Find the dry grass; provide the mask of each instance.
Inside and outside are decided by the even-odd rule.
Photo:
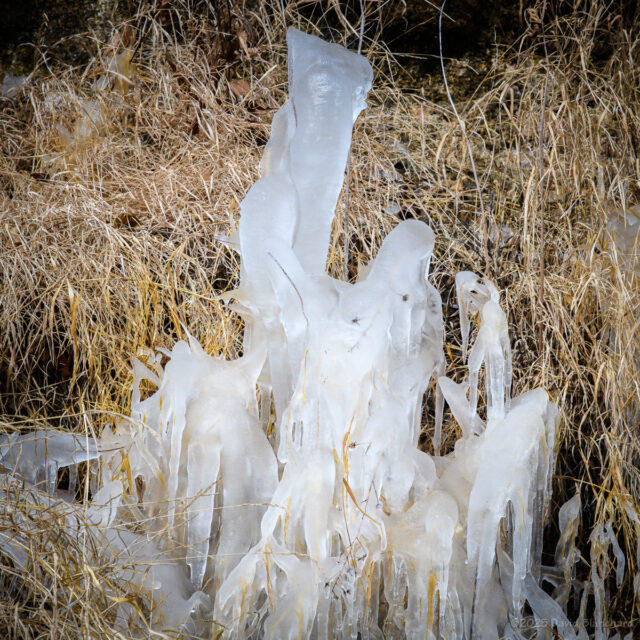
[[[604,229],[612,210],[636,204],[640,196],[640,24],[627,29],[593,2],[563,16],[545,16],[546,59],[537,25],[510,47],[496,47],[479,66],[475,92],[451,90],[465,130],[464,135],[443,91],[407,90],[391,79],[400,71],[380,40],[366,38],[363,49],[378,71],[368,108],[355,126],[348,212],[350,277],[376,253],[382,238],[402,216],[429,221],[437,235],[433,278],[445,301],[449,376],[461,368],[452,283],[456,271],[469,269],[489,275],[505,294],[514,352],[515,392],[541,385],[547,388],[563,413],[554,500],[545,551],[554,552],[558,507],[578,489],[583,503],[578,579],[588,579],[591,559],[590,536],[595,524],[611,522],[629,563],[622,590],[612,593],[606,615],[628,629],[639,613],[633,582],[640,560],[640,448],[637,425],[640,414],[639,277],[622,268]],[[255,179],[272,115],[286,96],[286,56],[282,15],[259,2],[259,12],[245,15],[254,29],[256,53],[243,51],[222,63],[212,55],[219,43],[212,22],[178,10],[174,30],[162,15],[141,14],[134,23],[137,38],[131,86],[96,92],[92,84],[109,60],[109,47],[100,44],[92,66],[39,76],[17,96],[0,101],[0,407],[4,431],[42,426],[98,432],[128,408],[131,358],[143,348],[172,345],[187,326],[209,352],[236,355],[242,327],[214,296],[233,285],[239,263],[216,239],[237,224],[239,202]],[[108,567],[83,565],[59,522],[45,508],[31,514],[35,526],[25,529],[15,515],[26,502],[0,514],[0,537],[22,530],[31,563],[22,571],[6,559],[0,568],[0,627],[5,637],[113,637],[109,591],[95,587],[110,582]],[[60,124],[72,131],[87,98],[100,100],[107,117],[90,138],[78,143],[62,142]],[[336,278],[344,271],[344,204],[339,205],[329,260]],[[285,21],[312,32],[315,26],[291,11]],[[545,275],[541,291],[540,262],[543,245]],[[345,25],[333,35],[354,38]],[[450,81],[458,68],[454,60],[447,65]],[[477,167],[479,186],[474,180],[469,150]],[[487,216],[479,216],[481,196]],[[455,441],[450,424],[447,443]]]

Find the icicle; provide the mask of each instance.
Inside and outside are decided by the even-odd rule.
[[[473,296],[477,293],[479,283],[478,276],[471,272],[465,271],[457,273],[455,278],[457,301],[458,307],[462,341],[462,352],[463,362],[466,363],[470,328],[470,323],[469,316],[480,311]]]
[[[616,583],[619,588],[623,578],[625,563],[624,558],[610,525],[604,525],[597,523],[590,537],[591,547],[591,582],[593,590],[595,609],[594,613],[595,633],[595,640],[607,640],[608,634],[605,629],[604,620],[607,596],[605,581],[609,572],[608,567],[608,548],[611,543],[616,561]]]
[[[555,591],[554,598],[558,604],[564,608],[569,598],[571,586],[575,571],[574,566],[579,557],[579,552],[575,545],[575,541],[580,523],[581,505],[580,494],[576,493],[572,498],[563,504],[559,511],[558,520],[560,535],[556,548],[555,557],[556,568],[560,571],[563,582]]]
[[[100,455],[99,448],[93,438],[67,433],[56,433],[42,430],[38,430],[33,432],[21,435],[13,434],[8,435],[0,445],[0,463],[7,469],[24,477],[30,484],[35,485],[42,483],[49,493],[53,494],[56,487],[57,473],[58,469],[77,465],[82,462],[97,459]]]
[[[563,640],[577,640],[573,627],[567,618],[561,607],[538,586],[530,574],[525,579],[525,585],[527,600],[534,612],[536,620],[540,627],[546,631],[548,627],[555,627]],[[546,637],[545,633],[542,637]]]

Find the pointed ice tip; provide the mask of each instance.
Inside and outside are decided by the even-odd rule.
[[[227,235],[215,235],[214,239],[222,244],[226,247],[237,252],[240,252],[240,245],[239,234],[238,229],[235,229]]]
[[[305,32],[294,27],[289,27],[287,30],[286,39],[290,57],[293,54],[296,47],[304,46],[309,47],[331,47],[333,43],[326,42],[317,36]]]
[[[194,353],[199,354],[205,354],[204,350],[198,341],[190,333],[186,327],[182,322],[181,326],[187,337],[189,346]]]

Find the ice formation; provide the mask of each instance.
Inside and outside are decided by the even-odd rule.
[[[87,90],[87,97],[73,96],[74,113],[73,123],[63,124],[63,114],[70,111],[69,94],[55,91],[47,94],[44,101],[45,108],[56,116],[57,123],[54,129],[54,144],[58,151],[43,155],[43,161],[54,170],[69,170],[84,163],[83,154],[89,150],[90,143],[104,137],[105,133],[117,120],[122,111],[121,106],[134,84],[135,72],[131,61],[132,51],[128,46],[127,37],[117,36],[102,58],[102,72]]]
[[[636,205],[624,210],[616,210],[609,212],[609,218],[606,228],[605,241],[600,244],[600,249],[606,251],[610,256],[620,267],[623,272],[627,272],[629,276],[640,277],[640,264],[638,258],[640,247],[640,205]],[[608,245],[613,244],[614,249]]]
[[[52,499],[73,508],[73,496],[55,497],[56,469],[94,458],[93,497],[88,519],[103,552],[123,559],[122,578],[135,584],[154,602],[152,625],[163,628],[181,625],[185,635],[204,610],[211,638],[523,638],[519,624],[526,601],[541,629],[554,625],[562,638],[577,638],[564,609],[577,555],[574,540],[580,498],[563,507],[557,567],[545,569],[556,588],[555,600],[540,587],[542,534],[553,469],[558,410],[541,388],[511,399],[511,355],[507,321],[495,284],[466,271],[456,276],[464,357],[473,323],[479,327],[468,356],[468,378],[461,383],[445,377],[442,306],[439,294],[428,278],[435,237],[428,225],[415,219],[401,222],[386,238],[365,276],[353,284],[331,278],[325,271],[332,218],[342,182],[353,127],[372,82],[372,69],[364,57],[291,28],[288,33],[290,99],[276,114],[262,163],[262,176],[243,199],[238,234],[242,264],[240,288],[231,295],[245,322],[244,356],[233,362],[207,355],[194,338],[135,365],[131,416],[96,442],[36,433],[4,440],[0,449],[1,464],[34,486],[44,481]],[[425,396],[432,381],[434,385],[433,456],[417,448]],[[460,429],[453,451],[440,456],[443,396]],[[132,612],[122,604],[116,621],[126,633]],[[144,400],[139,389],[143,379],[158,389]],[[487,391],[479,404],[478,383],[483,368]],[[613,542],[609,529],[598,531],[603,546]],[[19,552],[3,543],[5,551],[19,563]],[[126,524],[138,521],[136,534]],[[160,367],[162,353],[170,360]]]

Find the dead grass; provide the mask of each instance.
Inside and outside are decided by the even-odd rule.
[[[487,253],[489,272],[506,299],[514,352],[515,392],[543,385],[563,412],[554,500],[545,551],[553,554],[558,507],[578,489],[583,503],[578,580],[590,577],[590,535],[596,524],[611,522],[629,563],[621,591],[612,587],[606,615],[623,630],[638,620],[638,591],[633,582],[640,560],[640,448],[637,425],[640,414],[639,277],[622,268],[604,229],[611,211],[637,203],[640,197],[640,24],[627,29],[593,2],[563,16],[546,15],[547,60],[535,24],[517,43],[491,51],[474,93],[451,91],[465,129],[463,133],[443,92],[432,100],[426,91],[404,89],[390,79],[396,63],[379,40],[365,40],[363,49],[378,71],[367,110],[355,125],[348,214],[350,277],[375,254],[382,238],[400,218],[415,217],[431,223],[437,238],[433,280],[444,298],[449,376],[461,368],[452,286],[455,273],[465,268],[484,274]],[[110,49],[102,44],[91,67],[38,76],[15,97],[0,101],[0,394],[3,430],[30,429],[36,424],[96,433],[129,407],[130,359],[145,347],[171,346],[187,326],[209,352],[237,355],[241,326],[214,296],[233,285],[239,263],[216,239],[238,223],[238,203],[258,175],[259,160],[274,110],[286,99],[286,60],[282,14],[259,2],[259,11],[234,24],[248,39],[235,56],[221,61],[218,35],[211,22],[179,10],[168,21],[161,15],[141,14],[134,23],[133,72],[124,92],[113,82],[101,93],[91,83],[104,72]],[[108,592],[94,587],[110,581],[108,567],[78,566],[72,543],[45,509],[37,513],[38,526],[24,530],[13,508],[0,514],[0,536],[23,532],[30,562],[24,571],[5,560],[0,568],[0,626],[10,638],[112,636]],[[98,99],[106,116],[92,136],[78,144],[62,142],[61,125],[71,131],[83,112],[83,99]],[[344,204],[338,206],[328,268],[338,277],[344,272]],[[315,27],[291,9],[285,21],[313,32]],[[540,286],[541,215],[544,219],[544,290]],[[487,214],[486,230],[478,213],[480,196]],[[616,43],[611,51],[601,54],[602,41]],[[479,185],[474,181],[469,148],[477,168]],[[354,34],[343,24],[344,38]],[[449,424],[448,443],[455,441]]]

